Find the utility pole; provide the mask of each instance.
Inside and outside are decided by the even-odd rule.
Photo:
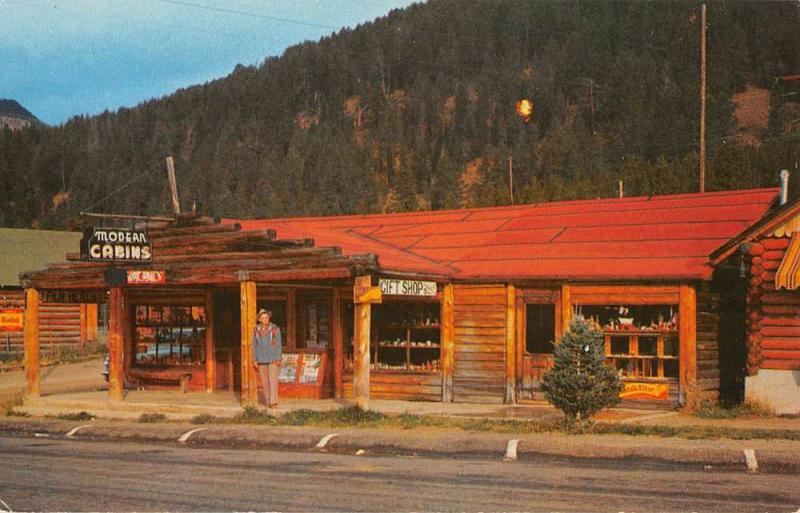
[[[513,182],[513,165],[512,156],[509,156],[508,162],[509,170],[509,188],[510,194],[511,204],[514,205]]]
[[[618,194],[619,198],[623,198],[624,196],[624,185],[623,180],[619,180]]]
[[[701,193],[705,192],[705,170],[706,159],[705,134],[706,88],[706,37],[707,15],[707,6],[703,3],[701,11],[701,59],[700,82],[700,130],[699,181],[699,190]]]
[[[168,180],[172,198],[172,202],[174,214],[177,215],[181,213],[180,205],[177,190],[176,180],[174,166],[174,160],[172,156],[166,157],[166,161]]]

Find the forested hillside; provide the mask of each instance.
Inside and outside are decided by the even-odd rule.
[[[697,137],[699,122],[699,4],[695,2],[493,1],[433,0],[322,40],[298,45],[256,67],[238,66],[228,77],[117,112],[74,119],[60,127],[38,127],[0,134],[0,226],[66,227],[81,210],[163,215],[169,205],[163,157],[174,154],[182,203],[214,215],[249,217],[389,211],[508,204],[508,162],[512,156],[516,202],[614,196],[619,179],[624,179],[626,195],[697,191]],[[800,160],[800,136],[796,130],[798,111],[792,83],[775,78],[800,73],[800,4],[793,2],[714,2],[709,5],[708,60],[708,190],[777,185],[777,171]],[[767,91],[768,107],[755,141],[744,139],[735,114],[734,96],[749,87]],[[521,97],[534,101],[533,119],[525,124],[513,107]]]

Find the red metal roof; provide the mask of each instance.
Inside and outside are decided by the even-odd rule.
[[[770,188],[709,193],[557,202],[504,207],[424,212],[326,217],[290,218],[240,221],[244,230],[274,228],[280,238],[314,238],[317,246],[339,246],[344,254],[375,253],[382,270],[445,276],[454,279],[487,279],[649,280],[708,279],[712,270],[708,257],[713,251],[760,219],[776,198],[779,190]]]

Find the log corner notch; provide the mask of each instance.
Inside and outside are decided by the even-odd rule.
[[[24,363],[26,379],[25,392],[25,397],[32,399],[40,397],[41,390],[39,330],[39,317],[40,295],[38,290],[33,288],[26,288],[25,293],[24,332]]]
[[[371,304],[376,301],[375,295],[371,290],[371,284],[372,280],[370,275],[356,277],[354,284],[354,301],[355,305],[354,312],[354,363],[353,394],[355,405],[364,410],[369,410],[370,390],[370,348]]]

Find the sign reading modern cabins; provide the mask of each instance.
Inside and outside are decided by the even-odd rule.
[[[152,246],[144,231],[115,228],[94,228],[85,232],[81,242],[81,259],[92,261],[127,262],[152,261]]]
[[[409,280],[389,279],[380,279],[379,284],[382,294],[387,295],[422,296],[435,296],[437,292],[437,286],[436,282],[430,281]]]

